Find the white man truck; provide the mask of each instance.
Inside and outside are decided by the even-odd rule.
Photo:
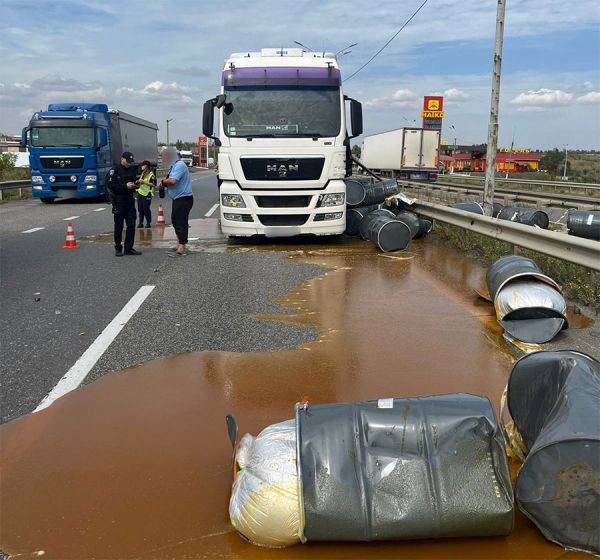
[[[395,177],[402,179],[429,181],[436,181],[438,174],[440,135],[440,131],[417,128],[401,128],[364,137],[361,158],[362,163],[370,169],[376,171],[391,171]]]
[[[344,233],[346,221],[345,178],[351,174],[350,139],[362,133],[362,108],[359,102],[343,95],[340,71],[334,54],[307,52],[298,48],[272,48],[256,52],[234,53],[226,60],[222,74],[221,93],[204,104],[203,119],[203,133],[214,140],[219,149],[218,159],[221,227],[224,234],[235,237],[262,235],[270,237],[310,234],[319,235],[333,235]],[[345,101],[350,101],[351,133],[346,128]]]

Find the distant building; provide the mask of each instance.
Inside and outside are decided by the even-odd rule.
[[[9,136],[11,137],[0,138],[0,153],[4,153],[8,152],[12,153],[25,152],[26,148],[21,146],[21,136]]]
[[[446,171],[463,172],[485,172],[487,160],[486,155],[487,148],[486,144],[469,146],[455,146],[448,144],[440,147],[443,153],[440,159]],[[503,147],[496,154],[496,172],[507,173],[538,172],[541,155],[522,148],[516,148],[512,150]]]

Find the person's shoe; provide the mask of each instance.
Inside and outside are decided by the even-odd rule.
[[[182,257],[186,255],[186,253],[185,252],[173,251],[167,253],[169,257],[173,257],[174,258],[178,257]]]
[[[127,255],[141,255],[142,253],[138,251],[137,250],[132,248],[133,249],[126,250],[124,254]]]
[[[115,255],[116,257],[120,257],[123,256],[123,251],[121,250],[116,249],[115,251]]]
[[[139,228],[137,229],[142,229],[144,227],[143,224],[144,223],[140,223],[137,227]]]
[[[147,223],[145,227],[146,228],[151,228],[151,224],[149,223]]]
[[[177,248],[175,247],[173,248],[171,248],[167,250],[167,252],[168,254],[177,252]]]

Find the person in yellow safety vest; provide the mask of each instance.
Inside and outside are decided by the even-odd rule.
[[[137,181],[137,203],[139,218],[138,228],[142,228],[144,227],[143,223],[145,218],[146,224],[145,228],[150,228],[152,215],[150,207],[156,184],[156,178],[149,161],[144,160],[141,165],[141,173]]]

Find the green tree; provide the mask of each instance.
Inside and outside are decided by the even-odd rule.
[[[540,169],[545,170],[552,176],[562,174],[564,167],[565,155],[563,151],[556,148],[545,153],[540,160]],[[571,164],[567,159],[567,174],[570,174]]]
[[[14,171],[14,165],[16,161],[16,154],[12,153],[0,153],[0,181],[9,179],[5,179]]]
[[[361,148],[356,143],[354,146],[353,144],[351,151],[353,156],[359,159],[360,159],[361,155]]]

